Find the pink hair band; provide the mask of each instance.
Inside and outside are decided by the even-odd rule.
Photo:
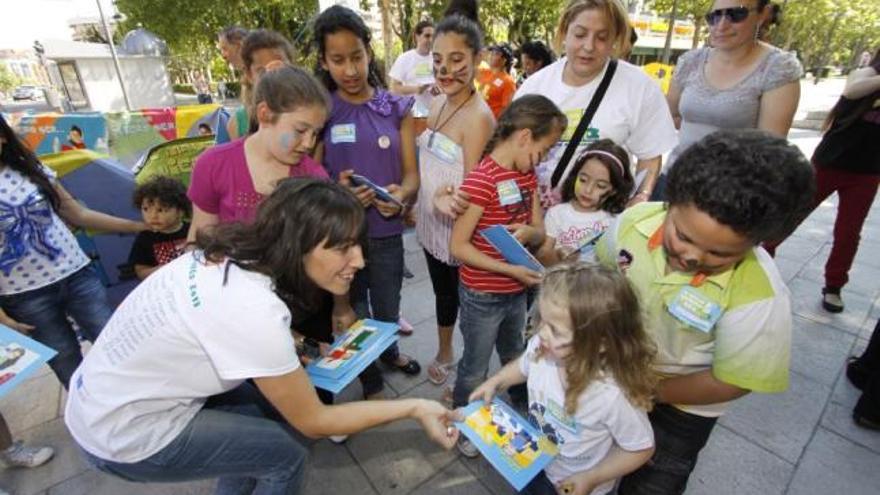
[[[606,151],[600,150],[588,150],[583,153],[584,158],[590,155],[600,155],[608,157],[612,159],[614,163],[618,165],[621,176],[625,176],[624,166],[618,157],[611,153]]]

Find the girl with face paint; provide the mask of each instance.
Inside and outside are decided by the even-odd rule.
[[[267,64],[267,71],[262,74],[254,92],[254,106],[258,124],[258,130],[250,136],[214,147],[199,156],[194,165],[188,195],[193,204],[193,218],[188,240],[194,240],[196,232],[221,223],[240,222],[249,223],[253,220],[258,204],[273,191],[278,180],[292,176],[303,176],[329,178],[325,170],[309,156],[328,114],[329,96],[320,83],[303,70],[280,62]]]
[[[436,385],[445,384],[454,361],[452,338],[458,312],[458,263],[449,251],[452,228],[455,219],[467,206],[467,196],[459,191],[463,176],[477,165],[494,126],[494,116],[483,98],[475,94],[474,79],[482,43],[482,36],[475,14],[475,4],[472,9],[457,10],[452,6],[446,17],[436,27],[432,51],[434,78],[441,93],[433,100],[427,122],[427,128],[419,137],[420,190],[416,210],[416,230],[418,240],[424,250],[435,295],[436,317],[438,332],[438,349],[428,371],[429,380]]]
[[[318,50],[318,75],[331,94],[332,109],[322,134],[322,141],[316,155],[334,179],[351,188],[366,211],[367,225],[366,268],[358,272],[352,284],[351,302],[358,317],[394,322],[399,320],[404,263],[402,214],[414,199],[420,183],[416,163],[413,117],[410,111],[414,103],[413,97],[395,95],[388,91],[376,65],[371,46],[371,32],[359,15],[349,8],[338,5],[327,9],[319,15],[314,24],[314,37]],[[382,354],[381,361],[393,369],[415,376],[422,370],[417,361],[401,353],[396,343]],[[364,396],[378,396],[384,387],[380,374],[362,380]],[[394,200],[381,200],[368,185],[352,183],[352,174],[357,174],[386,189]]]
[[[593,249],[598,238],[609,226],[626,205],[634,184],[627,152],[608,138],[592,143],[575,161],[573,169],[562,186],[562,203],[550,208],[545,217],[547,239],[538,256],[545,266],[557,263],[570,255],[582,261],[595,261]]]

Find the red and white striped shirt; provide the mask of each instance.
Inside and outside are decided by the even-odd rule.
[[[483,212],[471,238],[471,243],[481,252],[497,260],[504,261],[502,255],[479,234],[481,230],[496,225],[508,225],[516,223],[531,224],[532,203],[537,187],[537,180],[534,171],[523,173],[516,170],[508,170],[502,167],[493,159],[487,155],[476,168],[465,177],[460,189],[470,195],[471,204],[482,208]],[[526,289],[522,283],[508,276],[476,268],[463,264],[460,269],[461,284],[472,290],[489,293],[517,293]],[[499,191],[515,191],[502,197]],[[514,202],[510,201],[516,197],[515,189],[519,190],[519,198]],[[507,205],[501,205],[504,198]],[[515,182],[516,189],[512,187]]]

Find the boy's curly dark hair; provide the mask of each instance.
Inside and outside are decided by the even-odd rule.
[[[677,160],[669,173],[666,191],[667,202],[670,206],[691,204],[720,223],[747,237],[756,243],[783,240],[810,213],[816,185],[811,165],[798,148],[783,139],[763,131],[750,129],[718,131],[702,139],[684,151]]]
[[[612,191],[602,202],[599,208],[613,214],[620,214],[624,209],[629,199],[634,183],[634,179],[630,170],[630,161],[628,153],[611,139],[601,139],[592,143],[578,156],[561,189],[562,201],[567,203],[575,199],[575,187],[580,170],[589,159],[595,159],[602,163],[607,169],[612,187]],[[615,161],[606,155],[588,153],[592,151],[601,151],[609,153],[617,157],[623,167],[622,171]]]
[[[136,208],[140,209],[144,201],[149,199],[157,201],[163,206],[176,208],[180,210],[188,217],[191,213],[191,204],[186,194],[186,188],[182,183],[172,178],[165,176],[156,176],[141,184],[135,190],[133,196],[133,203]]]

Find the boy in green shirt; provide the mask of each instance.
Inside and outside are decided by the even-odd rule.
[[[596,252],[602,264],[621,267],[638,291],[644,308],[646,328],[657,344],[656,371],[663,377],[656,390],[655,409],[649,414],[655,434],[656,451],[651,462],[622,480],[619,494],[683,494],[689,477],[716,421],[730,402],[751,392],[780,392],[787,389],[791,338],[791,310],[789,293],[770,256],[759,246],[762,242],[782,238],[791,232],[809,211],[815,187],[811,165],[796,147],[761,130],[719,131],[696,143],[680,156],[669,174],[666,203],[644,203],[626,210],[602,238]]]

